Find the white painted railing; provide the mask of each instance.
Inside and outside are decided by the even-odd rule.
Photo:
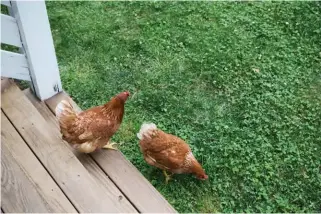
[[[2,50],[1,51],[1,76],[11,78],[30,81],[33,89],[39,99],[44,100],[49,98],[58,93],[62,88],[55,51],[52,37],[46,8],[44,0],[30,1],[24,1],[18,0],[16,1],[1,1],[1,4],[7,6],[9,11],[9,15],[1,14],[1,44],[5,44],[20,48],[18,53]]]

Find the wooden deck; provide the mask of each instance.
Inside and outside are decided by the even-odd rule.
[[[118,151],[104,150],[89,154],[79,154],[61,139],[58,124],[53,112],[54,108],[61,99],[71,99],[63,92],[44,102],[37,100],[30,90],[21,91],[11,80],[6,79],[1,81],[1,162],[2,170],[1,185],[2,189],[1,212],[8,213],[30,213],[34,212],[43,213],[51,212],[58,213],[75,212],[88,213],[110,213],[127,213],[144,212],[171,213],[176,212],[162,196],[126,158]]]

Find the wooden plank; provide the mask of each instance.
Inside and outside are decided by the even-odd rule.
[[[85,154],[81,154],[76,151],[69,146],[70,150],[77,156],[79,160],[87,170],[90,174],[103,189],[107,192],[114,196],[112,198],[116,203],[120,203],[123,208],[132,213],[137,211],[130,203],[125,196],[115,185],[107,176],[102,170],[89,155]],[[52,134],[59,136],[61,135],[59,129],[59,125],[57,119],[44,102],[38,100],[31,91],[30,89],[25,89],[24,93],[29,99],[50,126],[50,130],[52,130]]]
[[[17,53],[9,52],[10,51],[1,50],[1,76],[4,77],[30,81],[31,80],[29,72],[28,64],[25,55]]]
[[[1,98],[3,111],[10,119],[12,123],[20,134],[25,140],[34,153],[69,199],[79,212],[116,212],[127,212],[126,207],[122,207],[120,203],[115,203],[114,196],[104,191],[90,175],[84,167],[70,150],[67,145],[63,142],[59,136],[54,136],[50,127],[44,119],[20,89],[13,83],[8,89],[3,92]]]
[[[14,128],[5,115],[1,112],[1,151],[2,174],[1,179],[2,195],[2,200],[1,205],[5,212],[13,213],[41,212],[39,213],[52,212],[58,213],[65,212],[77,212],[58,186],[53,180],[37,159]]]
[[[47,13],[45,2],[44,0],[39,0],[37,1],[12,1],[12,10],[18,24],[21,37],[28,62],[32,81],[37,97],[42,100],[49,98],[62,90],[61,82],[59,72],[56,56]]]
[[[16,19],[10,16],[3,14],[1,14],[1,43],[2,43],[15,46],[18,47],[22,47],[22,44],[18,27],[16,20]]]
[[[10,1],[8,0],[1,0],[1,4],[7,6],[7,7],[11,7]]]
[[[97,152],[90,154],[93,158],[111,179],[122,191],[127,197],[135,206],[140,212],[144,212],[173,213],[177,212],[164,198],[150,183],[124,156],[121,152],[117,151],[107,150],[102,150]],[[54,112],[55,107],[61,100],[65,99],[69,100],[71,99],[65,92],[61,92],[48,100],[45,101],[50,109]],[[80,109],[73,101],[74,108]]]

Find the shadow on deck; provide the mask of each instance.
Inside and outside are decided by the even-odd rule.
[[[36,212],[41,213],[52,212],[59,213],[80,212],[84,213],[99,212],[127,213],[144,212],[171,213],[176,212],[162,196],[127,159],[119,151],[107,150],[98,151],[89,155],[76,153],[66,142],[61,140],[58,124],[53,112],[56,105],[63,99],[71,99],[64,91],[44,102],[37,100],[29,89],[22,91],[10,80],[6,79],[1,81],[1,154],[2,176],[1,181],[2,193],[1,208],[3,212],[17,213]],[[79,109],[74,102],[75,107]]]

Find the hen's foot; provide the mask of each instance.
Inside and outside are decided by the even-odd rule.
[[[112,142],[110,143],[109,143],[102,147],[103,149],[107,149],[118,150],[117,146],[114,145],[118,145],[116,143]]]
[[[169,180],[171,180],[172,173],[171,175],[168,175],[166,171],[166,170],[163,170],[163,173],[165,177],[165,181],[166,185],[168,184]]]

